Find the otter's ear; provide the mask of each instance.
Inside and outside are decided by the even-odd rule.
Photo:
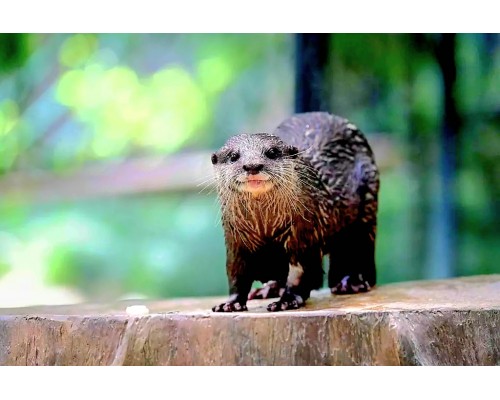
[[[298,153],[299,152],[297,147],[293,146],[289,146],[287,150],[288,155],[292,157],[293,158],[295,158]]]
[[[211,157],[211,161],[214,166],[218,161],[218,158],[216,154],[217,153],[213,153]]]

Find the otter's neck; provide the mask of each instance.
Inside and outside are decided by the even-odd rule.
[[[294,220],[301,217],[304,212],[303,202],[297,193],[294,197],[292,193],[284,191],[279,188],[274,188],[268,192],[255,196],[249,193],[236,193],[230,198],[226,199],[226,204],[222,204],[222,217],[224,221],[228,223],[235,229],[242,233],[252,234],[254,232],[266,237],[273,237],[275,233],[291,225]]]

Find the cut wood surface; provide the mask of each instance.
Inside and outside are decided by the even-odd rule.
[[[306,308],[271,314],[264,309],[270,300],[249,301],[249,312],[224,314],[211,312],[210,308],[225,298],[186,299],[163,301],[129,301],[108,305],[89,304],[8,309],[0,309],[0,364],[5,365],[500,365],[500,274],[436,281],[419,281],[380,286],[369,293],[346,296],[333,296],[326,290],[314,292]],[[132,305],[146,305],[150,314],[137,316],[127,314],[126,308]]]

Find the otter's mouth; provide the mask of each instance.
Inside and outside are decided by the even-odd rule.
[[[271,189],[273,185],[268,176],[261,174],[255,175],[250,175],[242,177],[238,180],[239,184],[239,190],[244,192],[248,192],[254,195],[258,195],[266,192]]]
[[[255,178],[251,176],[247,178],[246,185],[251,188],[262,188],[269,180],[270,179],[260,178]]]

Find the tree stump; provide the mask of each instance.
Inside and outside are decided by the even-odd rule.
[[[270,300],[249,301],[249,312],[224,314],[211,312],[210,308],[224,298],[189,299],[166,301],[130,301],[109,305],[91,305],[53,306],[12,309],[0,309],[0,364],[5,365],[500,365],[500,274],[435,281],[410,282],[380,286],[369,293],[345,296],[333,296],[326,290],[314,292],[306,308],[271,314],[264,309]],[[148,306],[149,314],[138,316],[127,315],[126,308],[134,303]]]

